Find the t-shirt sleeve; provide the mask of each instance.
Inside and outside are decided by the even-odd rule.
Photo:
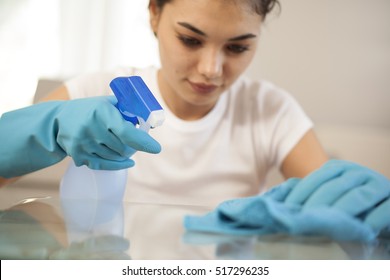
[[[265,120],[263,128],[264,138],[267,146],[268,158],[272,163],[278,167],[280,167],[286,157],[308,131],[313,127],[313,123],[306,114],[298,103],[290,94],[285,91],[272,86],[267,86],[267,88],[262,96],[262,100],[260,101],[263,107],[261,111],[263,112],[262,118]]]

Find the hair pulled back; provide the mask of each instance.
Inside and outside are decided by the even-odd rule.
[[[247,2],[253,10],[254,12],[261,16],[264,20],[267,15],[272,11],[275,6],[279,6],[280,8],[280,4],[278,0],[246,0]],[[158,8],[161,9],[165,6],[164,5],[168,3],[174,1],[172,0],[153,0],[155,1]],[[243,0],[234,0],[240,2]],[[175,1],[179,1],[181,0],[177,0]]]

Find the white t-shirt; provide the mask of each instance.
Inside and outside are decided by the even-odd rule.
[[[109,84],[114,77],[136,75],[141,76],[165,111],[166,119],[163,125],[150,131],[150,135],[162,145],[162,153],[155,155],[141,152],[137,152],[133,157],[136,163],[134,167],[129,169],[125,200],[131,201],[176,204],[201,205],[214,207],[223,200],[254,195],[264,190],[265,179],[268,171],[274,166],[279,167],[288,154],[308,130],[312,127],[312,123],[294,99],[286,92],[265,81],[253,81],[243,77],[238,79],[220,98],[214,109],[201,119],[194,121],[185,121],[178,118],[169,110],[161,96],[157,82],[157,68],[150,67],[144,69],[122,68],[110,73],[98,73],[81,76],[68,81],[66,85],[72,99],[97,95],[112,94]]]

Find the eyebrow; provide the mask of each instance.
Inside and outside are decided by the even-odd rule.
[[[258,37],[254,34],[250,33],[242,35],[229,39],[228,41],[236,41],[248,39],[254,38]]]
[[[199,34],[199,35],[207,37],[207,35],[202,31],[190,24],[185,22],[178,22],[178,24],[194,32],[195,33]]]
[[[207,34],[190,24],[185,22],[178,22],[178,24],[190,30],[195,33],[199,34],[199,35],[207,37]],[[228,39],[228,41],[236,41],[248,39],[257,37],[255,34],[249,33],[247,34],[246,34],[235,37]]]

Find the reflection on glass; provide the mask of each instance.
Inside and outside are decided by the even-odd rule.
[[[96,212],[83,213],[82,208],[77,202],[66,202],[62,201],[62,205],[68,214],[64,214],[65,220],[51,205],[39,200],[33,199],[28,202],[16,205],[6,210],[0,211],[0,259],[130,259],[130,256],[126,253],[129,248],[129,241],[123,237],[123,215],[122,208],[117,205],[113,208],[104,204],[97,205]],[[74,207],[72,212],[69,207]],[[75,211],[80,211],[77,216]]]

